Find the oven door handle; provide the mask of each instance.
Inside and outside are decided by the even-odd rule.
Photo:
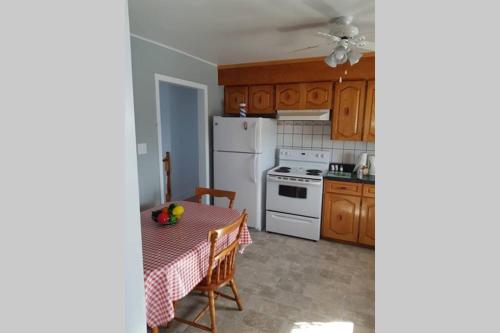
[[[306,186],[322,186],[322,182],[318,181],[319,182],[313,181],[315,182],[308,182],[302,181],[290,180],[278,179],[274,177],[268,177],[266,181],[271,182],[283,184],[292,184]]]
[[[314,219],[305,217],[295,216],[285,215],[287,216],[274,213],[271,213],[272,217],[276,218],[274,219],[279,219],[284,221],[288,221],[290,220],[301,223],[309,224],[313,223]]]

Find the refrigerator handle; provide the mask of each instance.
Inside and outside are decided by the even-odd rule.
[[[260,127],[258,122],[255,123],[254,138],[254,152],[256,152],[258,151],[258,147],[259,141],[258,140],[261,134],[260,131]]]
[[[253,175],[252,173],[253,178],[252,179],[253,183],[256,183],[257,181],[257,158],[259,157],[255,156],[254,155],[253,166]]]

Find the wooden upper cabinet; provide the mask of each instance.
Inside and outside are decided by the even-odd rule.
[[[359,215],[360,216],[361,197],[347,195],[343,195],[331,193],[324,193],[323,207],[322,236],[335,239],[353,242],[358,242]]]
[[[224,99],[225,109],[225,113],[234,114],[239,114],[239,109],[240,103],[246,103],[248,108],[248,86],[226,86],[225,89],[225,95]]]
[[[304,93],[304,89],[302,88],[302,84],[288,84],[284,85],[276,85],[276,108],[277,110],[281,109],[290,110],[300,109],[304,108],[305,102]]]
[[[313,83],[305,83],[303,87],[305,91],[305,109],[330,109],[332,101],[332,92],[333,82],[315,82]]]
[[[345,82],[335,84],[335,93],[333,111],[333,116],[331,136],[333,140],[339,140],[362,141],[362,136],[363,124],[365,109],[364,111],[366,88],[366,81],[343,81]]]
[[[287,109],[291,110],[300,109],[331,109],[332,93],[332,82],[312,82],[310,83],[303,83],[280,85],[276,85],[276,109]]]
[[[359,237],[358,242],[362,244],[373,246],[375,245],[375,199],[366,197],[362,199],[361,214],[359,228]]]
[[[274,85],[260,85],[256,86],[249,86],[249,106],[248,113],[259,114],[274,113]]]
[[[364,118],[363,141],[367,141],[374,142],[375,140],[375,82],[375,80],[368,81],[367,89],[366,106]]]

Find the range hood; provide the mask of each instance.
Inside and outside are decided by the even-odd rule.
[[[280,120],[319,120],[328,121],[330,118],[330,109],[305,109],[303,110],[277,110],[277,119]]]

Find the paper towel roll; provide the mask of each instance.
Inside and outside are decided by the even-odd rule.
[[[375,176],[375,155],[370,155],[369,158],[369,175]]]

